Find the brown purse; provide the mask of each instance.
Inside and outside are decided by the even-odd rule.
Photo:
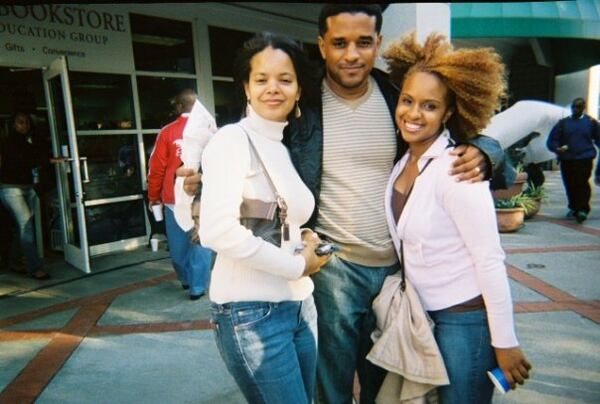
[[[254,235],[262,238],[266,241],[280,247],[282,239],[285,241],[289,241],[289,225],[287,222],[287,205],[284,199],[280,195],[265,166],[248,132],[240,125],[239,125],[248,138],[251,151],[261,166],[268,182],[276,198],[276,202],[266,202],[256,199],[248,199],[244,198],[240,207],[240,223],[245,227],[251,230]]]
[[[276,197],[276,202],[265,202],[261,200],[244,198],[240,206],[240,223],[245,227],[251,230],[254,235],[262,238],[266,241],[280,247],[282,239],[288,242],[289,238],[289,226],[287,222],[287,205],[285,201],[279,194],[251,138],[245,129],[239,125],[248,138],[251,151],[261,166],[269,184]],[[192,242],[200,243],[199,234],[200,197],[202,187],[201,183],[192,203],[192,216],[194,223],[194,227],[191,237]]]

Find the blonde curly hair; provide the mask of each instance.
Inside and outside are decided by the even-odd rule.
[[[429,34],[423,46],[417,42],[415,31],[390,45],[382,56],[387,62],[390,69],[390,78],[401,87],[406,76],[416,72],[426,72],[436,75],[448,87],[450,105],[456,109],[447,123],[452,135],[460,140],[466,140],[477,136],[481,130],[485,128],[506,97],[506,88],[505,69],[500,57],[492,48],[462,49],[454,49],[445,36],[437,33]]]

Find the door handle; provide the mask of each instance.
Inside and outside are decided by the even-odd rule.
[[[88,167],[87,161],[87,157],[80,157],[80,161],[82,162],[83,175],[82,182],[85,183],[89,183],[90,181]]]

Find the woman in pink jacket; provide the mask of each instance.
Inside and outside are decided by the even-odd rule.
[[[392,45],[384,55],[390,65],[392,79],[402,86],[395,115],[401,136],[409,145],[409,150],[394,168],[386,193],[386,211],[389,227],[396,246],[401,250],[403,269],[435,324],[434,335],[443,357],[451,384],[438,389],[441,403],[485,403],[491,401],[493,386],[485,372],[499,366],[512,388],[524,382],[531,367],[520,348],[515,334],[510,291],[488,182],[457,182],[447,174],[455,158],[449,153],[455,145],[452,138],[466,140],[476,136],[487,124],[505,94],[504,67],[498,55],[489,49],[470,49],[454,50],[444,36],[431,34],[423,45],[417,44],[414,34]]]

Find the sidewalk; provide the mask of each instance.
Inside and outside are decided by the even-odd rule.
[[[12,274],[0,273],[0,403],[194,403],[229,404],[244,403],[243,398],[223,365],[215,345],[209,323],[208,299],[190,301],[176,280],[166,252],[153,253],[144,248],[135,252],[104,258],[95,265],[92,276],[84,276],[60,260],[48,266],[54,279],[42,283]],[[567,210],[559,172],[545,172],[549,198],[539,214],[516,233],[502,235],[516,314],[517,332],[522,346],[534,366],[533,377],[526,385],[504,396],[496,395],[494,403],[600,403],[600,203],[599,188],[594,186],[593,211],[583,226],[563,218]]]

